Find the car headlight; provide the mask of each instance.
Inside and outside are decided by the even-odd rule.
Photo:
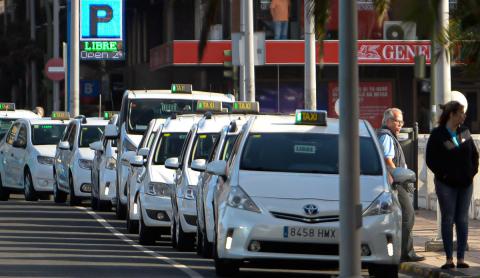
[[[43,156],[37,156],[37,159],[38,163],[42,164],[53,165],[54,163],[54,159],[53,157]]]
[[[184,187],[182,188],[179,193],[178,197],[181,198],[191,200],[195,200],[196,198],[196,186],[192,185],[188,185],[190,186]]]
[[[79,166],[84,169],[92,169],[92,160],[83,159],[79,159]]]
[[[137,149],[137,148],[132,142],[127,139],[125,139],[124,142],[124,152],[131,151],[136,151]]]
[[[110,170],[114,170],[116,168],[116,164],[117,162],[115,158],[113,157],[109,157],[106,162],[106,166],[105,167]]]
[[[251,199],[239,186],[231,187],[228,197],[227,204],[227,205],[231,207],[245,210],[260,213],[260,210],[256,204]]]
[[[390,192],[385,191],[377,197],[363,213],[363,216],[372,216],[392,213],[394,210],[395,205],[392,193]]]
[[[145,193],[149,195],[159,196],[164,197],[170,197],[171,195],[171,185],[163,183],[155,182],[151,182],[145,185]]]

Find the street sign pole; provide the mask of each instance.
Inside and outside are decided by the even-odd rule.
[[[53,57],[55,58],[59,58],[59,0],[53,0],[53,35]],[[60,99],[59,92],[60,86],[59,81],[54,81],[53,84],[53,111],[59,111],[60,109]]]
[[[71,11],[70,15],[71,19],[70,30],[70,39],[69,43],[70,53],[69,65],[70,71],[69,70],[70,76],[70,112],[73,117],[80,115],[79,104],[79,0],[71,0]]]

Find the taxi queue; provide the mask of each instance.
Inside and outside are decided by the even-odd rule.
[[[139,243],[150,245],[164,236],[170,238],[173,247],[181,251],[195,250],[201,256],[214,259],[217,274],[221,276],[235,275],[245,263],[278,260],[339,262],[339,173],[338,154],[339,120],[327,118],[325,111],[298,110],[294,115],[261,115],[258,102],[228,102],[228,112],[221,101],[197,100],[195,112],[174,112],[165,118],[151,119],[136,149],[119,151],[121,112],[105,111],[104,118],[72,117],[66,112],[53,112],[50,118],[41,118],[16,109],[12,103],[0,103],[0,130],[5,134],[0,142],[0,200],[8,200],[10,193],[23,193],[28,201],[53,198],[54,202],[76,205],[89,198],[93,210],[110,210],[118,207],[120,193],[126,196],[126,223],[129,233],[138,233]],[[387,180],[387,172],[374,131],[368,122],[360,120],[360,192],[363,215],[361,246],[362,261],[372,275],[396,277],[400,258],[401,214],[397,197]],[[406,169],[393,173],[394,183],[413,182],[414,173]],[[121,167],[128,169],[123,190],[119,189],[116,170]]]

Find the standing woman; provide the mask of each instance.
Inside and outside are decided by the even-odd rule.
[[[472,181],[478,171],[479,161],[479,155],[468,128],[462,125],[466,117],[463,105],[456,101],[451,101],[440,107],[443,110],[439,120],[439,126],[432,130],[431,134],[428,141],[426,151],[426,162],[428,166],[434,174],[435,188],[440,208],[441,216],[441,231],[444,248],[446,255],[446,263],[440,268],[445,269],[454,268],[453,255],[453,224],[455,224],[457,237],[457,268],[467,268],[470,266],[464,262],[464,254],[466,249],[468,236],[468,210],[470,205],[473,189]]]

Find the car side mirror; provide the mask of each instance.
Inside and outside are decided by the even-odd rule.
[[[192,161],[191,165],[191,169],[196,170],[194,171],[204,172],[206,168],[206,160],[204,159],[196,159]]]
[[[94,142],[90,144],[89,143],[89,148],[95,151],[103,152],[103,145],[101,141],[96,141]]]
[[[393,178],[394,183],[404,184],[405,183],[412,183],[416,181],[416,177],[415,172],[412,171],[412,170],[405,168],[398,167],[393,170],[391,174]]]
[[[117,139],[118,137],[118,130],[116,125],[112,124],[109,124],[105,127],[104,136],[107,139]]]
[[[226,168],[227,164],[225,160],[216,160],[211,162],[206,165],[206,172],[211,174],[223,177],[227,176],[226,175]]]
[[[179,166],[178,157],[171,157],[173,158],[168,158],[165,162],[165,166],[168,170],[169,169],[175,170],[179,168]]]
[[[122,165],[127,166],[131,165],[130,164],[131,158],[135,156],[135,152],[133,151],[127,151],[121,155],[121,159],[120,160]]]
[[[142,167],[144,164],[144,157],[139,155],[135,156],[133,156],[130,160],[130,165],[134,167]]]
[[[64,150],[70,150],[70,145],[68,141],[62,141],[60,142],[59,143],[59,149]]]
[[[138,155],[143,157],[144,158],[148,157],[149,152],[149,148],[145,147],[141,148],[138,151]]]

